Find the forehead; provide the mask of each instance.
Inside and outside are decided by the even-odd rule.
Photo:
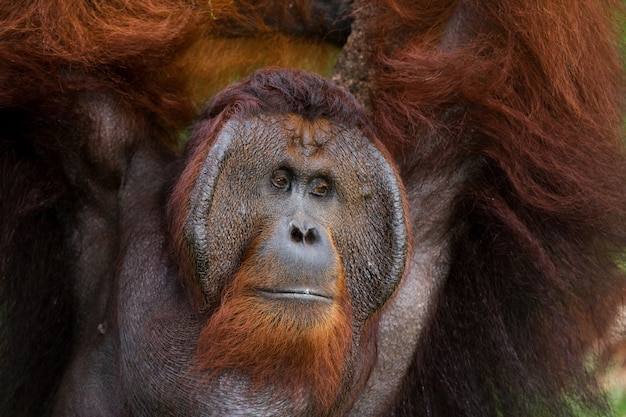
[[[298,115],[287,115],[277,119],[276,122],[284,132],[286,137],[287,146],[292,153],[296,153],[308,157],[313,155],[323,150],[324,146],[333,142],[333,139],[339,135],[341,129],[326,119],[306,120]]]
[[[336,141],[347,135],[349,130],[327,119],[308,120],[296,114],[286,114],[284,115],[260,115],[243,119],[235,118],[226,123],[221,133],[231,136],[234,146],[258,147],[260,151],[266,144],[270,143],[272,148],[277,149],[281,148],[292,154],[296,154],[306,157],[310,157],[329,148],[334,147]]]
[[[285,114],[283,115],[261,115],[242,118],[234,117],[225,124],[217,136],[212,154],[220,160],[222,174],[234,176],[244,181],[264,176],[276,168],[287,167],[304,175],[322,174],[333,178],[339,175],[344,182],[365,185],[376,181],[382,164],[386,163],[380,153],[360,129],[345,127],[327,119],[307,120],[298,115]]]

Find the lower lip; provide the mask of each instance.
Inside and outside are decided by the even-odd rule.
[[[262,289],[257,291],[260,295],[267,298],[276,299],[280,299],[302,301],[307,301],[324,302],[328,303],[332,302],[332,298],[312,291],[308,289],[295,291],[273,290]]]

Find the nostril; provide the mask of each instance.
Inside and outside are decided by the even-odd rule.
[[[293,242],[298,243],[300,243],[304,241],[304,236],[302,232],[299,227],[293,224],[291,224],[290,231],[290,238]]]
[[[307,244],[311,245],[316,243],[318,239],[317,232],[315,228],[310,228],[305,232],[304,237],[304,242]]]
[[[309,245],[315,244],[319,238],[318,233],[315,227],[310,227],[306,226],[302,227],[298,224],[294,222],[291,222],[289,232],[290,240],[295,243],[303,243]]]

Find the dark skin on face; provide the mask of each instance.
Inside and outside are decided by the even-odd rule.
[[[283,301],[293,300],[297,302],[311,304],[331,304],[338,295],[338,282],[342,276],[339,257],[334,246],[330,232],[324,225],[322,218],[333,214],[329,207],[333,202],[332,190],[328,181],[321,177],[315,177],[311,180],[296,176],[289,168],[282,168],[274,172],[262,191],[266,199],[273,200],[277,212],[271,221],[273,225],[266,238],[261,241],[252,256],[276,268],[273,274],[265,280],[262,286],[256,289],[258,295],[272,300]]]
[[[365,152],[348,141],[353,141],[380,159],[375,148],[363,141],[358,132],[347,130],[324,119],[306,121],[296,114],[273,117],[260,117],[227,123],[213,148],[226,141],[235,152],[223,156],[208,213],[202,208],[201,224],[224,209],[221,205],[224,198],[240,216],[236,231],[211,225],[215,244],[223,241],[221,234],[245,235],[235,256],[236,270],[228,282],[218,283],[213,276],[200,277],[208,309],[214,312],[200,335],[199,349],[201,367],[213,376],[244,373],[255,389],[271,379],[282,395],[287,394],[295,404],[315,403],[320,411],[348,400],[343,395],[368,374],[371,361],[368,337],[374,321],[368,320],[389,294],[381,290],[374,306],[367,306],[349,287],[361,287],[364,275],[345,274],[344,267],[374,263],[375,259],[363,259],[357,250],[339,250],[357,243],[367,255],[368,240],[387,242],[396,232],[364,219],[365,201],[378,191],[361,166],[355,165],[349,170],[347,160]],[[218,306],[213,300],[214,288],[224,287]],[[194,218],[186,227],[194,240],[197,223]],[[400,276],[386,280],[384,287],[395,288]],[[234,193],[241,196],[235,204],[229,196]],[[359,175],[366,179],[358,184]],[[249,132],[255,132],[252,143]],[[380,167],[390,173],[389,167]]]
[[[242,372],[252,381],[253,390],[270,380],[299,404],[310,395],[325,409],[331,406],[342,393],[342,384],[347,383],[344,373],[352,342],[352,309],[347,294],[341,259],[333,240],[333,233],[341,234],[345,231],[336,226],[349,205],[335,188],[331,176],[341,185],[342,179],[335,162],[324,148],[331,135],[319,135],[323,141],[303,147],[304,136],[299,128],[310,124],[295,115],[276,119],[247,121],[226,136],[246,137],[253,130],[256,136],[251,152],[265,154],[265,145],[274,155],[266,157],[256,156],[264,165],[246,166],[246,150],[224,164],[213,199],[222,199],[221,189],[227,191],[237,187],[237,174],[242,172],[253,181],[242,186],[252,195],[241,199],[251,206],[244,211],[256,211],[251,220],[252,236],[246,239],[241,264],[230,281],[225,283],[220,304],[201,333],[199,346],[201,367],[212,374]],[[332,126],[326,121],[319,121],[308,128],[314,134]]]

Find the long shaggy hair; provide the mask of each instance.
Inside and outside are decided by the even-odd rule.
[[[410,200],[428,175],[444,172],[466,172],[444,234],[451,240],[451,265],[434,301],[426,328],[390,416],[515,416],[578,415],[579,409],[602,415],[606,410],[593,377],[592,349],[604,336],[624,298],[624,273],[617,267],[626,246],[626,161],[623,126],[625,92],[617,26],[624,7],[621,0],[558,1],[382,0],[370,3],[376,10],[367,24],[367,41],[374,54],[369,66],[372,118],[378,133],[399,166]],[[146,125],[159,135],[136,135],[169,148],[177,148],[179,131],[195,117],[197,104],[232,72],[246,71],[267,53],[273,54],[262,64],[291,65],[302,58],[310,41],[288,38],[269,25],[266,16],[294,16],[289,7],[255,6],[256,2],[205,1],[177,0],[84,2],[68,0],[25,0],[0,9],[0,377],[0,410],[6,414],[41,415],[48,405],[73,347],[71,270],[75,255],[66,244],[80,190],[62,162],[77,159],[89,144],[85,118],[75,110],[75,94],[87,91],[112,91],[138,133]],[[262,49],[254,39],[237,40],[245,49],[228,47],[232,33],[260,33],[268,43]],[[303,20],[309,11],[298,6],[294,18],[274,19],[287,25]],[[313,56],[326,56],[324,47],[315,46]]]
[[[496,2],[459,0],[438,2],[384,1],[367,27],[373,39],[374,51],[371,97],[375,125],[400,166],[409,195],[429,173],[463,168],[469,173],[459,193],[448,225],[452,246],[450,271],[439,295],[395,411],[396,415],[514,416],[571,415],[578,407],[603,412],[602,400],[598,400],[590,354],[613,321],[624,300],[624,272],[618,268],[626,243],[626,165],[623,124],[625,92],[615,16],[622,16],[622,1],[589,1],[564,4],[559,1]]]
[[[0,9],[0,380],[7,381],[0,389],[0,415],[42,415],[48,408],[75,343],[72,276],[77,256],[69,242],[77,221],[76,214],[85,201],[91,201],[86,182],[106,180],[115,187],[118,177],[103,178],[97,172],[108,151],[124,153],[146,139],[166,150],[179,150],[181,133],[197,115],[200,103],[234,79],[264,65],[302,66],[312,71],[327,71],[341,41],[330,43],[298,36],[316,32],[312,2],[304,1],[275,3],[177,0],[115,0],[100,2],[66,0],[5,2]],[[92,114],[84,109],[89,97],[105,98],[116,112],[112,129],[129,128],[127,143],[100,143],[97,132],[107,115]]]

